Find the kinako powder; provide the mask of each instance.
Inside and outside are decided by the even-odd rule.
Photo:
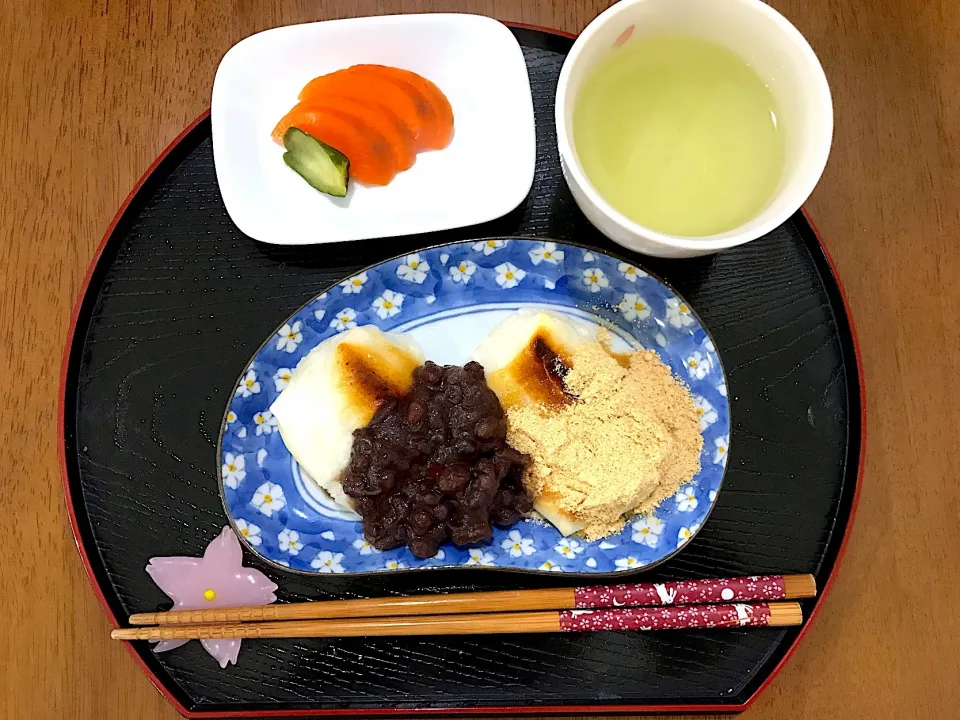
[[[663,500],[672,495],[699,471],[699,459],[703,441],[694,404],[687,387],[676,379],[654,351],[642,350],[614,357],[607,349],[611,337],[609,331],[601,330],[597,340],[580,345],[572,351],[563,384],[572,401],[560,406],[519,405],[508,409],[508,442],[532,458],[526,481],[535,498],[543,492],[557,499],[558,507],[584,525],[583,534],[590,541],[619,532],[625,524],[625,512],[649,513]]]

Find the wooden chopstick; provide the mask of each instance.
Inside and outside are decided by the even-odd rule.
[[[551,610],[567,610],[612,607],[652,606],[801,599],[816,596],[816,581],[812,575],[777,575],[705,580],[694,580],[567,588],[387,597],[352,600],[320,601],[249,607],[240,607],[133,614],[128,618],[131,625],[162,625],[252,622],[317,619],[433,615]]]
[[[640,630],[780,626],[798,625],[802,623],[801,609],[798,602],[699,605],[534,612],[318,620],[254,623],[233,623],[140,627],[112,630],[111,638],[121,640],[153,640],[248,638],[366,637],[389,636],[580,632],[604,630]]]

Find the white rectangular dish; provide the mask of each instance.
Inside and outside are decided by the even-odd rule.
[[[535,161],[534,117],[529,81],[521,48],[509,29],[491,18],[462,14],[427,14],[357,18],[289,26],[264,31],[241,41],[226,53],[216,73],[211,102],[212,138],[217,177],[227,211],[241,231],[259,241],[276,244],[314,244],[429,232],[486,222],[506,214],[522,202],[532,185]],[[418,154],[415,165],[382,188],[352,184],[346,199],[331,198],[316,191],[282,162],[283,149],[270,138],[275,123],[296,104],[299,90],[314,77],[361,63],[383,64],[411,70],[434,82],[446,94],[454,111],[454,138],[446,149]]]

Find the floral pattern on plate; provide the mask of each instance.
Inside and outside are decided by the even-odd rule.
[[[636,266],[599,252],[565,244],[527,239],[497,238],[445,245],[392,259],[339,282],[286,319],[241,373],[221,428],[219,474],[225,508],[240,537],[254,553],[279,566],[306,573],[392,572],[426,568],[472,567],[524,569],[531,572],[604,573],[640,570],[663,561],[693,539],[715,502],[726,465],[730,427],[725,375],[713,343],[691,307],[666,285]],[[337,506],[300,468],[285,447],[270,409],[299,361],[322,340],[361,324],[374,324],[384,330],[410,332],[433,361],[464,364],[482,339],[509,314],[524,306],[540,307],[567,315],[576,322],[608,326],[624,349],[642,347],[654,350],[692,390],[704,439],[700,473],[647,517],[632,518],[618,535],[593,542],[574,537],[564,539],[554,527],[530,519],[495,531],[491,541],[466,549],[445,544],[434,558],[417,559],[405,548],[379,552],[364,540],[358,516]]]

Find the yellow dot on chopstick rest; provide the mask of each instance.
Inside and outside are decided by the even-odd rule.
[[[206,589],[203,594],[204,599],[208,601],[213,601],[217,596],[216,592],[212,589]]]

